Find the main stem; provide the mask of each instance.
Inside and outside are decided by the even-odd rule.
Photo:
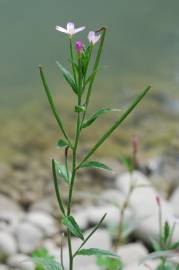
[[[76,174],[76,169],[77,151],[78,145],[80,133],[80,124],[81,126],[80,119],[80,114],[79,112],[77,118],[76,131],[75,142],[74,144],[72,162],[72,174],[70,184],[68,200],[67,213],[68,217],[71,213],[71,208],[72,200],[73,190]],[[68,229],[67,232],[68,240],[69,258],[69,270],[73,270],[73,255],[71,239],[71,233]],[[78,97],[78,104],[80,107],[81,103],[81,99],[82,98]]]

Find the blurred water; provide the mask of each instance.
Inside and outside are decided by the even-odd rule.
[[[0,55],[0,112],[13,113],[13,117],[7,119],[10,123],[16,116],[18,111],[22,111],[33,103],[43,104],[45,101],[42,91],[37,67],[40,62],[46,67],[50,83],[57,91],[59,88],[63,91],[63,84],[62,77],[59,76],[55,62],[57,58],[63,63],[68,64],[67,58],[68,44],[66,36],[55,31],[55,25],[64,25],[69,21],[73,21],[78,25],[85,25],[88,30],[95,29],[103,25],[108,26],[108,31],[105,48],[102,61],[103,67],[100,72],[97,84],[99,87],[97,98],[94,100],[96,104],[101,101],[101,92],[106,100],[110,99],[119,104],[121,92],[123,96],[136,94],[135,89],[138,90],[149,84],[153,85],[153,93],[159,93],[159,99],[161,106],[166,104],[160,96],[164,93],[168,97],[176,99],[177,95],[179,80],[179,15],[178,17],[179,4],[179,0],[137,0],[133,1],[129,0],[97,0],[86,1],[78,0],[33,0],[29,1],[19,0],[0,0],[0,30],[1,34]],[[86,42],[85,37],[86,33],[80,33],[77,38],[81,38]]]

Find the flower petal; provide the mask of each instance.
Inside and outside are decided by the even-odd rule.
[[[67,34],[68,33],[66,29],[60,26],[56,26],[56,30]]]
[[[75,34],[84,30],[85,30],[86,27],[83,26],[75,29]]]
[[[89,42],[93,44],[93,45],[99,41],[100,37],[100,35],[97,35],[94,31],[90,31],[88,34],[88,38]]]
[[[67,30],[68,34],[73,35],[75,34],[75,26],[73,22],[69,22],[68,24],[67,22]]]

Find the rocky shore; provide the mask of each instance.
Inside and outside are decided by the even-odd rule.
[[[13,161],[11,166],[0,164],[0,270],[34,270],[34,266],[30,259],[32,252],[40,248],[46,248],[50,254],[59,260],[61,242],[63,242],[64,265],[68,265],[68,252],[67,247],[63,239],[63,229],[54,196],[54,192],[49,169],[45,163],[42,170],[42,165],[34,162],[29,163],[23,162],[20,158]],[[126,219],[131,220],[141,220],[132,232],[126,243],[120,246],[115,246],[116,251],[124,262],[125,270],[143,270],[148,269],[143,265],[139,265],[140,260],[150,252],[150,239],[158,234],[158,208],[155,197],[160,196],[161,200],[163,219],[172,222],[172,218],[179,216],[179,188],[177,187],[179,182],[179,173],[177,169],[179,164],[179,160],[178,156],[169,159],[166,155],[148,160],[147,164],[142,165],[139,170],[134,172],[133,177],[137,182],[140,188],[135,189],[126,212]],[[129,185],[131,178],[129,174],[121,164],[115,160],[106,160],[106,164],[110,165],[113,169],[112,173],[94,170],[85,170],[80,172],[76,184],[76,189],[74,195],[74,216],[84,233],[87,234],[90,230],[100,219],[107,212],[107,216],[102,226],[85,247],[95,247],[112,250],[114,247],[113,239],[110,227],[119,223],[120,219],[120,213],[119,208],[122,204],[129,190]],[[75,265],[75,269],[84,269],[92,270],[99,269],[96,264],[96,259],[93,257],[84,257],[76,260]],[[158,261],[146,261],[150,269],[155,269]],[[179,241],[179,227],[176,227],[173,241]],[[73,238],[73,249],[77,248],[80,244],[80,240]],[[63,186],[63,200],[66,201],[66,190]]]

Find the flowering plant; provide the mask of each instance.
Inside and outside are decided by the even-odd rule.
[[[76,96],[76,104],[74,110],[76,117],[76,128],[75,137],[73,143],[69,136],[59,113],[56,108],[55,103],[46,79],[44,73],[42,66],[39,66],[41,79],[52,111],[63,137],[63,138],[58,141],[58,146],[64,149],[65,164],[63,165],[58,161],[52,158],[52,171],[56,196],[62,217],[62,222],[66,229],[69,254],[69,265],[68,269],[72,270],[76,256],[91,256],[93,255],[110,257],[120,259],[114,252],[94,248],[86,249],[83,248],[86,243],[99,227],[103,221],[106,215],[106,212],[101,218],[98,223],[87,237],[85,238],[79,226],[73,216],[71,211],[74,186],[77,171],[83,168],[98,168],[107,170],[111,170],[108,166],[100,162],[96,161],[90,159],[96,151],[112,133],[126,118],[129,114],[138,104],[148,92],[151,86],[149,86],[138,96],[125,112],[122,113],[114,123],[99,139],[96,143],[82,159],[81,161],[78,161],[78,152],[81,130],[88,128],[103,114],[108,112],[115,111],[115,109],[107,108],[100,109],[90,117],[88,119],[86,116],[94,82],[97,73],[106,34],[106,28],[103,27],[96,31],[90,31],[88,35],[89,44],[86,46],[80,41],[75,41],[73,36],[79,32],[85,30],[84,26],[77,28],[76,29],[74,23],[68,23],[66,29],[60,26],[56,26],[56,30],[67,34],[69,39],[71,69],[71,73],[58,62],[56,62],[65,79]],[[47,260],[41,258],[40,263],[44,265],[45,269],[51,270],[54,269],[58,270],[65,269],[62,257],[61,260],[61,264],[49,259]],[[68,200],[66,207],[61,196],[60,184],[58,180],[58,176],[68,187]],[[81,239],[81,244],[77,250],[73,251],[72,242],[72,235]],[[89,69],[89,65],[94,52],[93,48],[97,43],[99,43],[91,73]],[[72,161],[69,160],[69,152],[72,152]]]

